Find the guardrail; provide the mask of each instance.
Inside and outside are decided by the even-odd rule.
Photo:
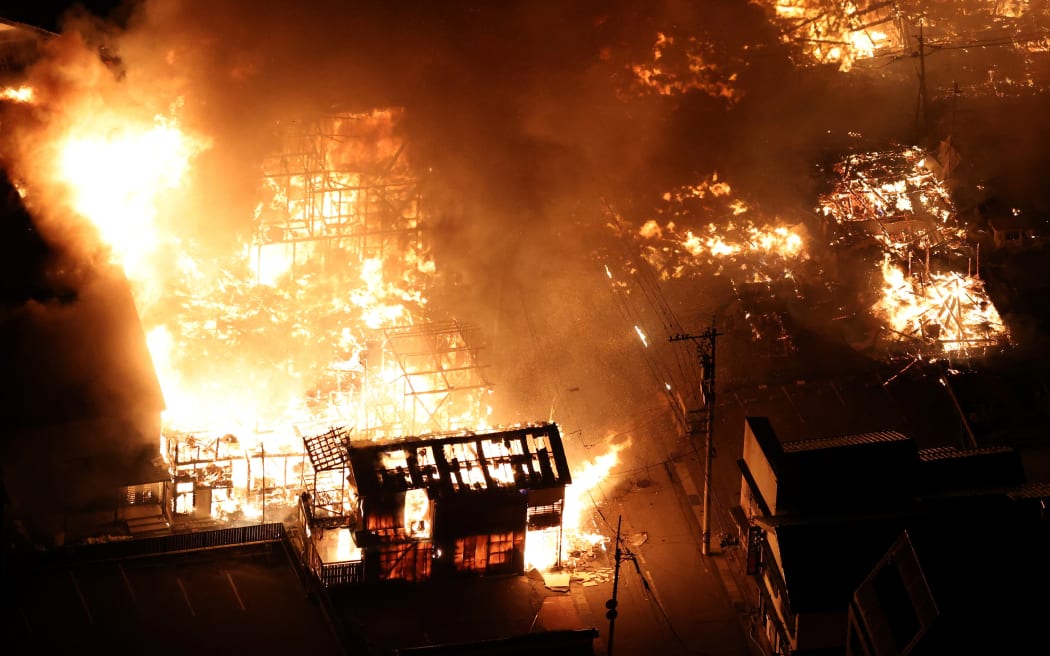
[[[337,586],[361,582],[363,579],[363,563],[359,561],[348,561],[346,562],[323,563],[317,572],[318,577],[322,585],[326,589]]]
[[[279,541],[285,537],[285,529],[282,523],[267,523],[184,533],[176,533],[169,535],[108,542],[81,546],[76,550],[81,556],[100,559],[145,556],[235,546],[253,543]]]

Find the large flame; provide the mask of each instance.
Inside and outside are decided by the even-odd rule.
[[[1008,332],[994,305],[989,299],[979,278],[954,272],[920,274],[909,277],[902,268],[892,263],[887,255],[881,266],[884,283],[881,297],[874,308],[898,337],[907,339],[919,344],[930,343],[937,345],[946,352],[958,352],[1009,342]]]
[[[572,564],[575,554],[589,550],[594,546],[608,542],[611,538],[595,526],[587,525],[589,519],[593,524],[594,510],[594,491],[609,475],[612,470],[619,462],[619,453],[630,445],[630,440],[611,445],[609,451],[575,469],[572,474],[573,483],[567,487],[562,515],[563,519],[561,533],[556,529],[529,532],[526,539],[525,554],[526,569],[534,568],[541,571],[549,571],[560,565],[564,567]]]
[[[166,404],[159,447],[175,476],[175,512],[219,519],[266,519],[267,508],[292,506],[304,488],[324,490],[326,471],[314,472],[305,459],[303,438],[338,424],[361,439],[487,427],[489,386],[480,377],[469,330],[455,322],[435,323],[429,315],[428,290],[436,269],[420,228],[424,218],[405,146],[396,135],[399,110],[331,115],[318,124],[288,123],[273,127],[277,151],[254,170],[224,171],[225,175],[259,181],[254,215],[227,222],[250,227],[219,255],[207,235],[172,216],[205,203],[197,163],[214,142],[183,121],[181,96],[140,98],[146,90],[129,88],[133,83],[94,61],[74,94],[25,86],[4,91],[2,100],[39,110],[39,134],[22,144],[19,184],[32,206],[65,217],[87,240],[92,255],[103,255],[122,267],[130,282]],[[576,472],[564,506],[564,537],[554,549],[541,554],[545,537],[529,536],[529,562],[534,565],[566,559],[580,544],[597,542],[602,536],[582,528],[588,506],[582,499],[617,461],[620,446]],[[337,559],[359,554],[345,532],[336,533],[330,549]],[[337,510],[349,515],[355,505],[352,495],[342,495]],[[419,524],[418,502],[408,521]]]
[[[60,220],[63,239],[75,234],[91,257],[104,256],[122,267],[130,282],[165,401],[161,450],[179,476],[213,488],[213,515],[252,514],[267,489],[300,486],[306,473],[297,465],[271,477],[266,459],[303,451],[302,437],[335,425],[351,426],[362,437],[483,428],[489,424],[488,389],[475,364],[476,349],[459,323],[429,324],[427,290],[435,268],[422,236],[418,192],[404,144],[394,134],[399,110],[329,116],[323,124],[294,122],[273,126],[278,152],[252,169],[223,171],[232,181],[259,180],[255,217],[219,217],[220,223],[246,226],[227,253],[216,255],[217,230],[198,230],[195,225],[209,221],[196,164],[213,140],[185,126],[183,97],[143,88],[107,67],[76,38],[58,38],[59,62],[44,60],[34,71],[47,84],[4,89],[2,99],[20,106],[34,129],[17,132],[16,183],[33,211]],[[193,487],[176,501],[189,513]]]
[[[98,230],[103,241],[110,246],[117,261],[122,264],[131,279],[140,281],[150,274],[146,270],[150,257],[164,241],[156,223],[159,204],[165,194],[182,188],[193,156],[203,148],[204,141],[190,136],[181,130],[176,120],[157,116],[152,123],[146,123],[116,110],[80,118],[57,141],[56,176],[69,190],[72,209],[89,220]]]

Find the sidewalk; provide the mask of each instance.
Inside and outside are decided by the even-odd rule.
[[[746,544],[721,546],[721,532],[727,532],[735,537],[737,532],[727,511],[724,516],[718,516],[718,509],[712,504],[711,513],[709,555],[705,558],[712,563],[732,603],[742,628],[752,639],[761,643],[760,648],[765,651],[755,651],[756,654],[771,653],[761,631],[754,631],[754,615],[759,606],[759,593],[756,585],[746,573]],[[688,506],[689,516],[695,520],[695,534],[698,552],[701,548],[703,517],[703,470],[697,456],[691,454],[668,463],[667,470],[674,480],[681,488],[683,506]]]

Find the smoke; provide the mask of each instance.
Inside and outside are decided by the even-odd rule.
[[[641,222],[662,192],[718,174],[739,194],[770,212],[808,209],[813,200],[814,165],[853,145],[851,132],[876,140],[907,141],[914,133],[915,75],[907,62],[871,76],[846,78],[833,69],[798,69],[762,7],[752,2],[498,2],[451,1],[262,3],[249,1],[149,0],[122,7],[120,26],[74,13],[31,76],[60,114],[49,113],[16,137],[16,159],[46,143],[48,126],[60,125],[65,102],[138,104],[144,117],[176,112],[182,127],[208,144],[195,155],[193,199],[172,199],[164,221],[177,221],[184,236],[219,256],[242,244],[251,228],[261,156],[271,150],[274,122],[310,118],[338,108],[357,112],[395,105],[405,109],[401,128],[416,169],[425,174],[427,208],[441,283],[431,307],[486,329],[505,421],[546,418],[553,400],[576,388],[597,408],[579,421],[599,423],[610,399],[633,397],[644,372],[629,355],[634,334],[609,303],[599,255],[609,249],[608,207]],[[732,100],[699,86],[664,95],[641,86],[632,66],[654,62],[653,49],[661,37],[673,40],[661,65],[668,67],[689,43],[704,43],[701,73],[737,92]],[[57,241],[84,240],[51,227]]]
[[[46,147],[53,132],[64,128],[63,107],[137,106],[143,119],[177,113],[181,128],[209,143],[195,156],[193,199],[170,199],[163,221],[178,221],[178,233],[218,255],[230,252],[250,231],[258,183],[258,162],[275,145],[269,141],[275,121],[310,118],[336,107],[355,111],[395,105],[406,108],[401,128],[418,171],[427,171],[427,210],[432,215],[435,256],[444,283],[433,306],[487,329],[508,419],[529,420],[545,416],[558,392],[588,380],[597,401],[606,391],[622,397],[632,378],[616,328],[621,318],[608,306],[596,257],[606,241],[606,206],[630,207],[724,166],[773,171],[811,130],[781,136],[780,119],[764,112],[772,99],[789,114],[805,103],[805,94],[794,96],[779,78],[788,70],[763,14],[749,3],[666,3],[606,2],[563,3],[373,2],[254,3],[159,0],[123,7],[121,27],[82,13],[71,14],[31,77],[51,110],[18,136],[16,161],[33,162],[27,154]],[[736,76],[743,100],[733,105],[702,90],[665,97],[640,87],[631,67],[654,60],[653,47],[664,35],[682,45],[691,39],[711,45],[702,52],[721,81]],[[64,216],[48,223],[57,242],[92,243],[88,236],[61,233],[80,225]],[[578,347],[591,334],[603,350],[595,355]],[[665,75],[689,73],[685,59]],[[60,205],[48,196],[46,210]],[[31,166],[15,171],[31,177]]]

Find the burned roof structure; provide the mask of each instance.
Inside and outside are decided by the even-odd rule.
[[[326,585],[372,580],[424,580],[441,573],[523,573],[526,531],[561,528],[565,486],[572,482],[558,427],[553,422],[503,430],[414,437],[383,442],[349,441],[347,432],[333,431],[305,440],[317,477],[329,471],[343,474],[329,479],[327,488],[317,485],[304,496],[304,521],[315,544],[324,539],[324,530],[346,531],[353,541],[352,559],[337,562],[318,557],[311,564]],[[343,573],[333,579],[325,578],[337,568]]]

